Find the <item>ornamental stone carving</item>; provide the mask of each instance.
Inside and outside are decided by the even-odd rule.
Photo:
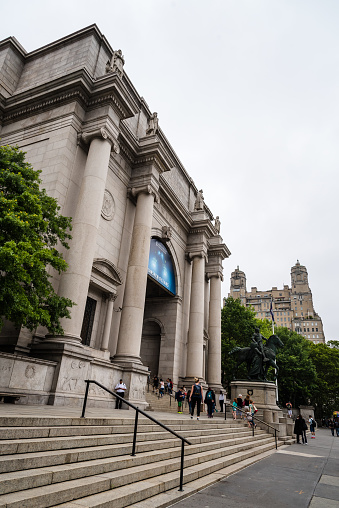
[[[171,239],[172,233],[172,228],[169,226],[162,226],[162,239],[165,241],[169,241]]]
[[[148,121],[148,127],[146,131],[146,135],[153,135],[157,133],[158,131],[158,119],[157,114],[158,113],[154,112]]]
[[[218,234],[220,233],[220,229],[221,223],[218,215],[217,217],[216,215],[215,222],[214,226]]]
[[[101,216],[106,220],[109,221],[113,219],[115,211],[115,205],[113,197],[111,193],[106,189],[105,189],[102,208],[101,212]]]
[[[118,50],[113,52],[113,55],[110,61],[107,62],[105,70],[106,70],[106,73],[115,72],[121,79],[123,76],[123,68],[125,61],[124,57],[122,53],[121,49]]]
[[[35,377],[36,371],[36,367],[31,365],[28,365],[25,370],[25,377],[28,379],[33,379],[31,378]]]
[[[203,210],[204,208],[204,202],[203,191],[202,189],[198,191],[194,205],[194,210],[196,211]]]

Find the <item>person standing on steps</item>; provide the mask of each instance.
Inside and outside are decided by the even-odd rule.
[[[198,421],[200,417],[200,413],[201,403],[203,399],[203,391],[202,387],[199,382],[199,378],[195,377],[195,382],[192,386],[190,395],[191,409],[191,419],[193,419],[195,406],[197,405],[197,419]]]
[[[292,406],[291,402],[288,402],[287,401],[286,406],[288,413],[288,417],[291,418],[292,418]]]
[[[207,410],[208,418],[213,418],[213,407],[215,404],[215,394],[213,390],[209,387],[208,387],[204,401],[207,406]]]
[[[224,399],[224,395],[222,391],[220,391],[219,399],[220,411],[223,412],[223,408],[225,397]]]
[[[124,395],[127,388],[122,379],[120,379],[119,383],[115,386],[115,390],[117,394],[119,396],[124,398]],[[115,409],[121,409],[122,407],[122,400],[117,398],[116,399]]]

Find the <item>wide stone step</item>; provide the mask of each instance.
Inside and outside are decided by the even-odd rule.
[[[168,489],[173,488],[178,485],[179,479],[178,470],[180,466],[180,456],[156,462],[153,460],[148,464],[141,466],[133,466],[128,469],[121,469],[75,480],[70,480],[59,483],[8,494],[0,496],[0,506],[8,508],[44,508],[78,499],[78,506],[104,506],[104,504],[80,504],[89,500],[79,499],[103,492],[110,495],[109,502],[114,504],[105,505],[125,507],[135,502]],[[185,481],[191,481],[200,476],[211,473],[219,468],[238,460],[245,454],[249,456],[254,455],[260,447],[274,447],[274,441],[269,436],[264,439],[238,445],[236,451],[234,446],[228,446],[211,450],[203,450],[185,457],[185,468],[184,473]],[[138,494],[137,498],[129,495],[127,500],[126,496],[131,490],[143,493],[142,497]],[[156,489],[147,489],[148,484],[157,485]],[[155,472],[159,476],[152,478]]]
[[[4,455],[20,453],[30,453],[44,451],[61,450],[85,447],[89,447],[110,445],[127,443],[131,443],[133,439],[133,434],[131,433],[121,434],[117,433],[113,434],[103,435],[78,436],[71,439],[68,437],[54,437],[34,439],[24,439],[0,440],[0,456]],[[187,438],[196,434],[200,436],[209,436],[212,432],[215,436],[217,432],[227,432],[231,434],[243,432],[243,429],[236,426],[232,428],[224,427],[220,428],[216,427],[190,430],[184,430],[180,429],[180,435]],[[138,442],[147,441],[151,438],[157,440],[162,439],[167,439],[172,436],[166,431],[153,430],[150,436],[150,432],[138,432],[137,439]],[[173,439],[178,439],[174,435]],[[157,429],[161,428],[157,425]]]
[[[121,455],[127,455],[131,453],[131,442],[127,443],[120,443],[111,445],[82,447],[63,450],[56,450],[26,453],[9,454],[0,456],[0,473],[9,472],[41,467],[45,467],[62,464],[67,464],[90,460],[112,457],[117,457]],[[148,437],[148,441],[137,441],[137,453],[178,447],[179,439],[167,433],[167,438],[155,439],[151,432]],[[199,442],[210,442],[210,438],[206,434],[198,438]],[[241,435],[246,435],[245,429],[242,429]],[[263,431],[258,431],[256,435],[260,435]],[[237,434],[230,434],[236,439]],[[212,428],[209,434],[213,435]],[[247,436],[251,434],[248,429]],[[218,431],[216,435],[223,432]],[[228,433],[222,435],[226,437]]]
[[[133,457],[129,456],[116,457],[114,461],[110,458],[66,464],[15,471],[4,473],[0,476],[0,492],[7,493],[49,484],[77,478],[105,473],[109,471],[147,464],[153,461],[158,461],[180,457],[181,451],[181,446],[176,447],[163,450],[157,450],[146,453],[140,453]],[[258,434],[254,437],[246,435],[235,438],[225,435],[222,441],[216,441],[215,436],[211,435],[209,439],[195,438],[196,444],[185,447],[185,453],[186,457],[198,453],[209,451],[211,441],[224,448],[228,448],[232,447],[237,450],[244,446],[253,446],[255,442],[260,441],[265,437],[270,439],[267,434]]]
[[[62,504],[46,505],[49,506],[63,508],[124,508],[147,499],[147,503],[142,506],[151,508],[152,496],[156,496],[164,492],[173,489],[178,489],[179,483],[179,478],[178,471],[166,473],[153,478],[136,482],[132,484],[119,487],[96,494],[91,495],[77,500],[74,499]],[[235,453],[229,456],[224,456],[207,462],[189,466],[184,471],[184,490],[191,491],[190,487],[190,483],[207,476],[206,481],[206,486],[217,481],[215,475],[213,481],[210,480],[209,476],[221,469],[244,460],[258,453],[261,454],[270,451],[275,444],[267,443],[257,447],[256,450],[249,450]],[[40,505],[24,505],[28,507],[33,506],[40,507]],[[7,508],[14,508],[11,504]]]

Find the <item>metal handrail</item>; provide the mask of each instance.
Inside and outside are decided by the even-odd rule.
[[[181,440],[181,450],[180,473],[180,482],[179,491],[183,491],[183,479],[184,457],[184,442],[190,445],[193,444],[185,438],[181,436],[171,429],[151,416],[140,409],[136,406],[117,394],[113,392],[98,382],[93,380],[85,380],[86,388],[83,406],[82,411],[81,418],[85,418],[85,413],[88,395],[89,388],[89,384],[91,383],[95,384],[132,408],[136,411],[135,415],[134,434],[133,439],[132,452],[131,456],[135,456],[137,431],[138,418],[138,414],[140,413],[155,423]]]
[[[274,430],[275,442],[275,447],[277,450],[277,432],[280,432],[280,430],[279,430],[265,422],[257,417],[253,415],[252,416],[253,420],[255,420],[261,423]],[[224,402],[225,406],[225,421],[226,419],[226,407],[227,405],[231,407],[233,407],[231,403],[230,403],[225,400]],[[247,412],[238,407],[235,409],[238,410],[245,414],[247,413]],[[252,425],[252,434],[254,437],[254,433],[255,427],[256,426]]]

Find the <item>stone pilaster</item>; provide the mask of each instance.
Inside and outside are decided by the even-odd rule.
[[[203,349],[204,327],[204,296],[205,274],[205,255],[203,251],[190,254],[193,263],[192,270],[191,295],[190,306],[187,354],[187,364],[186,377],[190,379],[196,376],[200,379],[204,379],[203,370]]]
[[[103,336],[102,339],[101,350],[106,351],[108,351],[109,340],[110,336],[110,331],[112,322],[114,302],[116,298],[116,295],[112,293],[108,295],[108,299],[106,315],[104,326]]]
[[[156,191],[152,185],[147,185],[131,190],[132,196],[137,197],[136,211],[127,273],[122,313],[116,354],[114,358],[114,362],[125,363],[141,363],[140,351],[147,279],[148,266],[153,210],[154,199],[157,195]]]
[[[62,319],[61,324],[64,330],[64,337],[53,337],[53,341],[77,343],[81,342],[80,336],[91,273],[93,260],[95,254],[97,234],[99,225],[109,161],[112,148],[118,153],[119,149],[117,142],[107,129],[102,128],[95,131],[82,134],[81,139],[84,143],[90,143],[86,164],[83,177],[76,211],[73,223],[71,247],[67,254],[66,260],[68,264],[68,271],[62,274],[58,291],[59,295],[69,298],[77,304],[71,310],[71,319]]]

